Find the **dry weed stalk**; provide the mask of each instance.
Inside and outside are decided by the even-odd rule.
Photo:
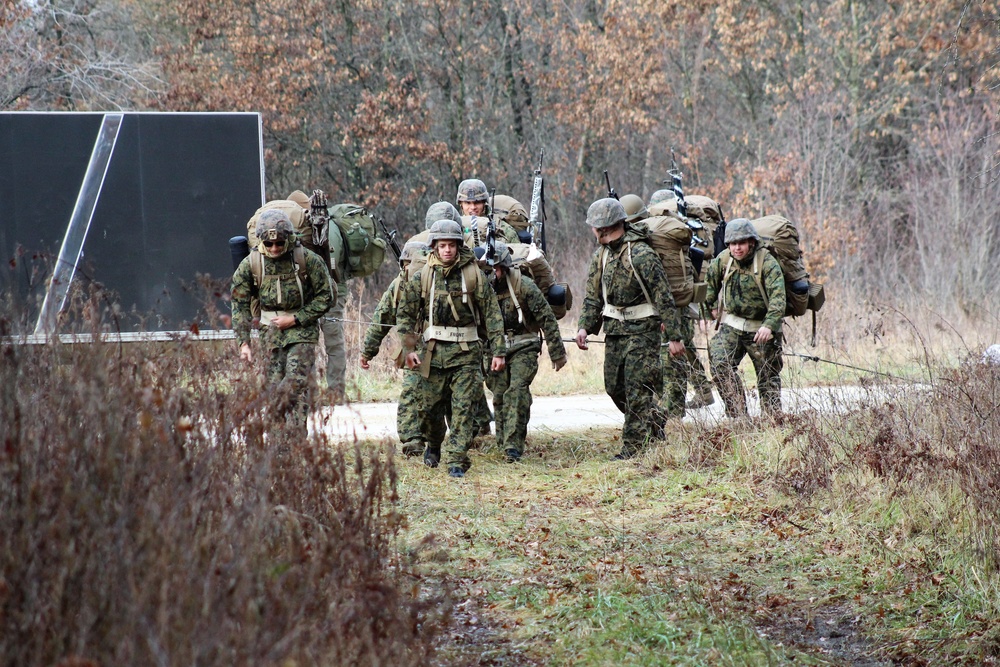
[[[49,666],[68,659],[99,664],[296,664],[425,665],[451,610],[443,597],[420,596],[393,563],[393,540],[402,521],[396,510],[396,479],[392,458],[355,448],[346,452],[314,437],[303,443],[268,413],[269,398],[257,373],[239,366],[232,350],[195,342],[178,344],[0,346],[0,663]],[[8,321],[0,319],[0,335],[9,333]]]

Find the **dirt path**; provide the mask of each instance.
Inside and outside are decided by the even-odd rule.
[[[609,426],[621,426],[623,422],[622,414],[607,395],[536,396],[532,406],[528,432],[576,431],[590,427]],[[320,415],[329,436],[341,440],[396,438],[396,402],[354,403],[337,407],[331,415],[328,408]],[[866,403],[881,403],[891,398],[895,390],[890,386],[881,386],[875,389],[856,386],[785,388],[782,393],[784,410],[795,413],[813,410],[830,413],[836,413]],[[723,406],[717,398],[715,405],[695,411],[688,411],[685,422],[713,425],[725,419]],[[748,392],[748,406],[751,416],[759,414],[759,403],[755,392]],[[899,386],[898,391],[912,390],[912,387]],[[311,425],[315,428],[319,425],[315,417]]]

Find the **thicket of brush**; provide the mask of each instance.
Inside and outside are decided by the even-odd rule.
[[[421,592],[394,563],[394,540],[402,521],[396,509],[396,481],[392,457],[355,448],[341,449],[313,436],[306,442],[274,417],[259,372],[241,366],[233,349],[183,341],[164,345],[21,345],[0,343],[0,665],[142,664],[159,665],[230,664],[426,665],[451,611],[447,599]],[[0,334],[10,330],[0,318]]]

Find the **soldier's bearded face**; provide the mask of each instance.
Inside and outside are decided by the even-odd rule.
[[[454,240],[440,240],[435,245],[435,251],[443,263],[449,264],[455,260],[458,254],[458,243]]]
[[[746,239],[740,241],[732,242],[728,244],[731,256],[738,261],[742,260],[749,255],[752,246],[754,242],[750,239]]]
[[[483,216],[485,212],[486,202],[483,201],[473,202],[464,201],[460,203],[462,210],[462,214],[468,216],[475,216],[479,217]]]

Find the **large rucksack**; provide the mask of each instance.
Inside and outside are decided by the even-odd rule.
[[[543,252],[535,244],[525,243],[508,243],[514,267],[518,269],[522,275],[527,275],[536,285],[545,297],[557,319],[562,319],[572,307],[573,301],[572,293],[568,283],[556,282],[554,273]]]
[[[803,316],[808,310],[819,311],[825,300],[823,286],[811,282],[803,262],[797,229],[791,221],[779,215],[770,215],[750,221],[761,238],[761,247],[766,248],[779,263],[785,280],[786,296],[786,316]]]
[[[672,296],[677,307],[683,307],[693,302],[700,303],[705,298],[705,284],[695,282],[694,269],[689,250],[692,237],[692,231],[685,222],[676,217],[664,215],[645,219],[637,223],[631,223],[630,227],[637,231],[645,231],[648,243],[655,250],[661,261],[669,283]]]
[[[339,282],[352,278],[369,276],[381,267],[386,257],[386,242],[377,234],[377,221],[365,207],[349,203],[330,206],[329,244],[332,257],[331,265],[335,265],[334,270],[339,272],[340,258],[346,257],[347,276],[333,276]]]
[[[254,249],[260,241],[256,235],[256,226],[259,218],[262,213],[269,210],[279,210],[287,214],[291,221],[299,241],[307,248],[316,251],[316,247],[314,243],[310,218],[310,211],[293,200],[272,200],[257,209],[247,224],[247,235],[249,247]]]
[[[702,243],[697,243],[693,246],[704,252],[704,260],[700,274],[699,279],[703,279],[710,260],[716,256],[716,250],[715,233],[719,226],[725,219],[720,205],[714,200],[706,196],[698,195],[685,195],[684,200],[688,218],[699,221],[704,228],[696,232]],[[669,199],[649,207],[650,216],[664,216],[679,217],[676,200]]]

